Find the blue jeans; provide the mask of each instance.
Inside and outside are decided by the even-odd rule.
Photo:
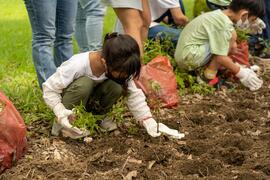
[[[101,49],[102,45],[103,23],[104,16],[105,12],[105,7],[101,5],[100,0],[79,0],[76,20],[75,35],[79,48],[80,52],[83,52],[97,50]]]
[[[55,72],[57,67],[61,65],[64,61],[68,60],[73,54],[72,36],[74,32],[75,18],[76,17],[77,1],[75,0],[24,0],[28,13],[32,29],[32,54],[35,67],[37,73],[38,81],[40,86]]]
[[[182,30],[163,25],[156,25],[156,26],[149,28],[148,35],[148,39],[160,39],[161,41],[166,39],[166,37],[172,38],[171,39],[171,40],[175,47],[176,47],[178,39],[179,39],[180,34]]]
[[[265,24],[266,24],[266,29],[264,31],[264,38],[268,39],[269,42],[270,40],[270,0],[265,0],[265,3],[266,13],[263,19]]]
[[[160,39],[161,41],[166,39],[166,37],[172,38],[171,39],[171,40],[175,47],[176,47],[178,39],[179,39],[180,34],[182,30],[180,29],[175,28],[163,25],[156,25],[156,26],[149,28],[148,35],[148,39],[152,39],[152,40],[156,39]],[[174,20],[173,22],[172,16],[168,8],[168,11],[164,14],[162,15],[163,17],[168,16],[168,22],[169,24],[174,25]],[[184,5],[182,1],[183,0],[179,0],[180,7],[183,14],[185,14],[185,10]]]

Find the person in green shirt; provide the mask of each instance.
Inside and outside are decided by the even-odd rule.
[[[210,85],[217,79],[216,74],[221,67],[225,68],[229,70],[238,77],[242,84],[252,91],[258,90],[263,85],[263,81],[257,77],[256,73],[250,69],[241,67],[234,63],[232,59],[228,56],[231,54],[236,53],[237,49],[236,40],[237,36],[233,25],[242,22],[249,22],[251,23],[257,19],[257,17],[262,17],[265,12],[263,0],[233,0],[227,10],[217,10],[203,14],[193,20],[184,28],[180,37],[179,38],[175,53],[175,59],[180,69],[191,71],[197,70],[203,66],[203,72],[202,79]]]

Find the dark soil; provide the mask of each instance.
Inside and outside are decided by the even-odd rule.
[[[155,115],[164,123],[185,133],[186,137],[181,140],[173,140],[166,137],[151,138],[142,127],[137,126],[133,129],[127,128],[123,125],[119,128],[119,133],[104,134],[94,138],[93,142],[88,144],[82,141],[78,141],[57,137],[50,136],[51,124],[46,120],[35,121],[28,126],[29,148],[28,153],[12,168],[0,175],[0,179],[124,179],[131,179],[133,173],[133,179],[220,179],[255,180],[270,179],[270,80],[269,65],[262,64],[265,70],[262,75],[264,82],[263,88],[256,92],[252,92],[240,86],[234,90],[218,91],[214,94],[203,96],[197,94],[183,96],[178,108],[162,110],[161,115]]]

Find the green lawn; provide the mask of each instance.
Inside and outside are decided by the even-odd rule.
[[[6,93],[14,103],[21,113],[26,121],[41,119],[50,119],[53,117],[51,113],[43,102],[40,91],[38,87],[35,71],[32,61],[31,52],[31,30],[26,10],[22,0],[0,0],[0,25],[1,23],[0,32],[0,83],[0,89]],[[104,33],[111,31],[114,23],[115,17],[113,10],[109,8],[105,20]],[[193,0],[183,0],[186,6],[186,10],[189,17],[192,17]],[[77,51],[76,44],[74,42],[75,52]]]

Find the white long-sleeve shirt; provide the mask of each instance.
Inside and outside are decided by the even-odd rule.
[[[149,4],[151,15],[151,22],[150,27],[153,27],[160,24],[161,23],[153,22],[156,20],[161,17],[164,13],[170,9],[175,8],[180,8],[180,5],[179,0],[152,0],[148,2],[150,3]]]
[[[65,88],[69,85],[75,80],[82,76],[86,76],[92,79],[96,84],[101,83],[108,78],[103,73],[99,78],[93,75],[89,59],[89,51],[84,53],[78,54],[73,56],[59,67],[58,67],[56,71],[47,81],[43,83],[43,97],[47,105],[54,111],[57,117],[57,113],[54,108],[61,103],[62,105],[62,98],[61,94]],[[140,121],[144,119],[152,116],[150,109],[147,104],[145,100],[145,96],[141,89],[137,88],[133,80],[128,81],[128,93],[129,95],[127,100],[127,104],[129,109],[137,121]]]

